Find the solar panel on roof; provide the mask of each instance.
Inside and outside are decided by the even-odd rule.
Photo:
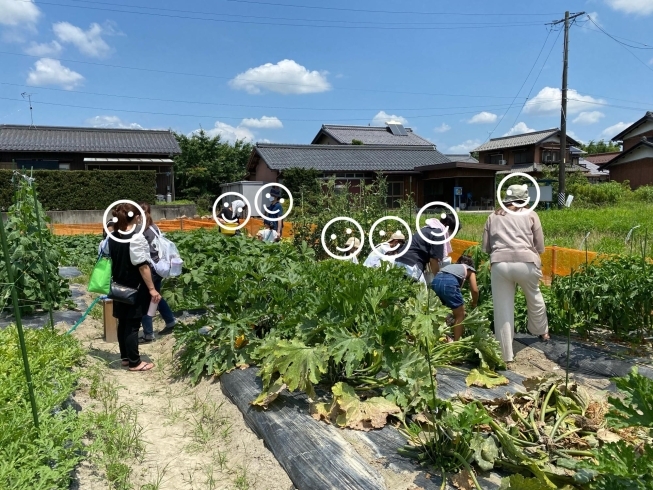
[[[398,136],[406,136],[408,135],[403,125],[399,124],[388,124],[388,126],[392,134]]]

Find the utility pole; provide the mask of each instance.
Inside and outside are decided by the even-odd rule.
[[[561,125],[560,146],[559,179],[558,201],[560,208],[564,207],[566,198],[565,193],[565,176],[567,145],[567,101],[568,61],[569,35],[570,21],[586,13],[582,12],[571,15],[569,11],[566,11],[564,19],[550,23],[553,25],[557,25],[564,22],[563,70],[562,83]]]

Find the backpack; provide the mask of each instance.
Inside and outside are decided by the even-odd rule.
[[[159,257],[158,263],[150,259],[150,263],[155,272],[162,278],[172,277],[176,277],[181,274],[183,261],[180,256],[177,248],[174,243],[166,238],[158,231],[154,227],[150,227],[155,236],[152,244]]]

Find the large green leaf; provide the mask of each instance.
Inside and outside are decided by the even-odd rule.
[[[369,343],[369,339],[357,336],[343,330],[338,329],[328,335],[327,341],[329,342],[328,348],[335,363],[344,362],[345,372],[347,377],[352,376],[354,370],[358,368],[366,355],[369,351],[370,347]]]
[[[613,379],[617,387],[623,395],[623,399],[616,397],[607,397],[612,407],[607,417],[608,421],[616,427],[639,426],[653,428],[653,380],[638,374],[638,369],[635,365],[627,376]]]
[[[310,398],[315,398],[313,385],[318,383],[321,377],[327,370],[328,352],[326,346],[308,346],[296,339],[275,341],[274,339],[262,345],[257,355],[264,359],[261,375],[264,382],[264,388],[269,387],[273,374],[278,373],[291,392],[299,388],[308,394]]]

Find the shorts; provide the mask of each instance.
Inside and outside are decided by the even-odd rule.
[[[444,305],[452,309],[456,309],[464,304],[464,299],[461,290],[458,278],[449,273],[439,272],[432,281],[431,287]]]

